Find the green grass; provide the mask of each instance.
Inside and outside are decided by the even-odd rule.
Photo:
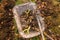
[[[23,0],[17,0],[16,2],[16,6],[17,5],[24,3]],[[35,2],[35,0],[27,0],[24,2],[31,2],[29,1],[34,2]]]
[[[16,5],[21,4],[22,4],[22,0],[17,0],[16,3]]]
[[[40,40],[39,37],[35,37],[33,38],[31,39],[33,40]]]

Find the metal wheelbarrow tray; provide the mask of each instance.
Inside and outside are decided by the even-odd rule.
[[[28,9],[35,10],[36,10],[36,6],[35,3],[29,2],[28,3],[17,5],[13,8],[13,12],[14,18],[16,22],[19,33],[23,38],[29,38],[40,35],[40,32],[30,32],[29,34],[25,34],[22,30],[22,27],[20,21],[20,16],[22,13],[23,12]],[[44,32],[44,28],[42,26],[42,28]],[[42,18],[41,17],[41,19],[42,19]],[[43,24],[44,24],[44,23],[43,22]]]

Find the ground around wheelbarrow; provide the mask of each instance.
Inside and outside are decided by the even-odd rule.
[[[52,40],[50,39],[56,40],[60,40],[60,1],[58,0],[59,1],[51,0],[52,1],[48,0],[43,0],[41,1],[37,0],[36,2],[39,10],[40,10],[42,14],[40,15],[46,19],[44,20],[46,25],[45,24],[46,29],[44,33],[45,39],[48,40]],[[0,40],[40,40],[41,38],[40,34],[38,37],[36,37],[28,39],[18,38],[20,37],[18,33],[18,31],[16,25],[14,25],[15,23],[13,22],[15,22],[13,18],[13,16],[12,9],[15,4],[15,2],[16,2],[16,5],[17,4],[24,2],[22,0],[19,2],[18,0],[17,3],[16,1],[12,0],[7,1],[9,0],[3,0],[1,1],[0,2]],[[35,2],[35,1],[34,0],[34,2]],[[22,2],[21,2],[21,1],[22,1]]]

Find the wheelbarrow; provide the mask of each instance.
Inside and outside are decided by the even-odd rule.
[[[28,3],[17,5],[13,8],[13,12],[14,18],[16,22],[19,33],[23,38],[29,38],[37,36],[41,34],[39,30],[39,32],[30,32],[29,34],[25,34],[22,30],[22,28],[20,20],[20,16],[22,13],[23,12],[28,9],[32,10],[36,10],[36,8],[37,8],[35,3],[29,2]],[[43,32],[45,28],[44,27],[44,22],[42,17],[40,16],[39,15],[40,18],[35,17],[38,19],[41,19],[41,22],[43,23],[38,22],[38,25],[40,23],[40,26],[42,29]],[[37,11],[37,15],[38,14],[41,12]],[[38,21],[38,20],[37,19],[37,21]],[[42,25],[42,26],[41,27],[41,25]]]

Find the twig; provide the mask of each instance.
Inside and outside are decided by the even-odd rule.
[[[30,27],[26,28],[28,29],[23,30],[23,32],[27,31],[28,35],[29,33]]]
[[[43,33],[43,31],[41,27],[42,27],[40,20],[40,16],[39,15],[35,16],[37,17],[37,19],[40,31],[42,38],[42,40],[45,40]]]
[[[45,37],[46,36],[52,40],[55,40],[45,32],[44,33]]]

